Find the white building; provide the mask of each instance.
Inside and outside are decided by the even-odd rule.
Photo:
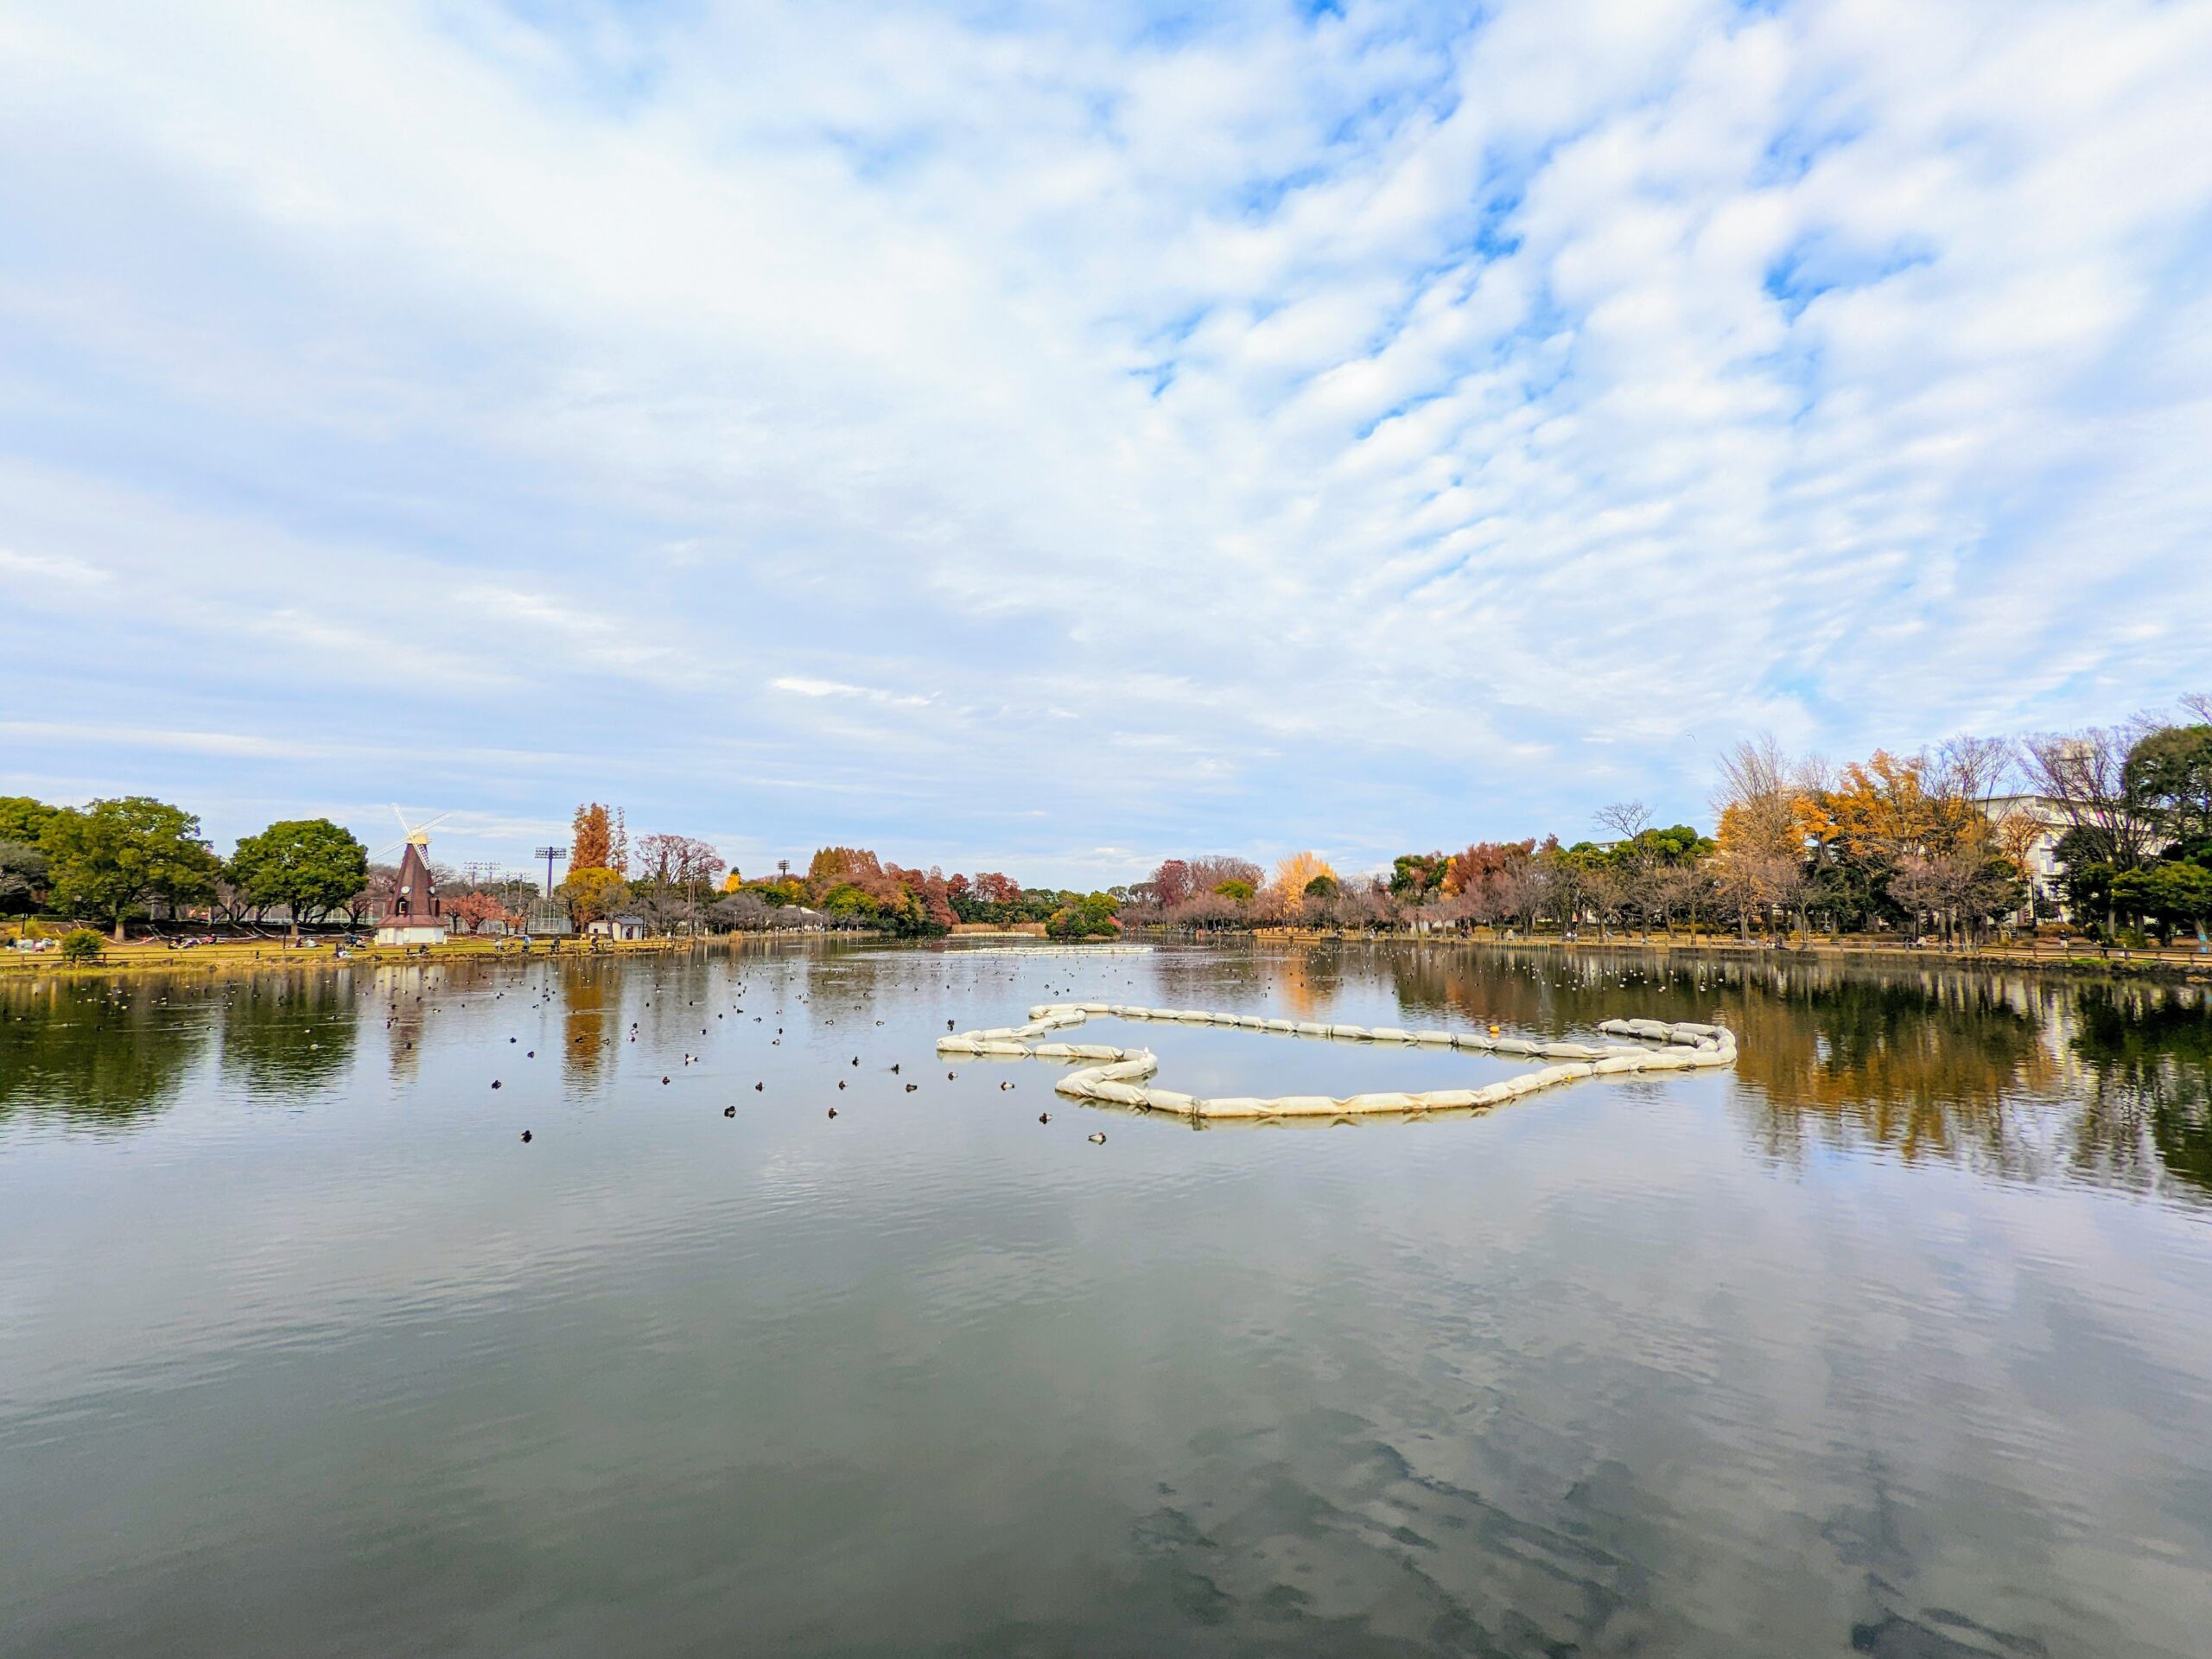
[[[2061,803],[2040,795],[2010,795],[1990,798],[1981,804],[2002,835],[2007,824],[2018,821],[2033,825],[2032,836],[2024,835],[2024,855],[2033,893],[2051,912],[2072,921],[2064,902],[2057,849],[2061,839],[2073,825]],[[2138,819],[2133,824],[2143,837],[2142,845],[2146,855],[2161,850],[2171,844],[2168,839]]]
[[[2063,916],[2065,912],[2056,849],[2060,839],[2072,825],[2059,804],[2044,796],[2022,794],[1991,797],[1981,804],[1986,813],[2002,835],[2009,823],[2018,823],[2034,827],[2031,836],[2024,829],[2024,844],[2021,848],[2032,896],[2038,905]]]

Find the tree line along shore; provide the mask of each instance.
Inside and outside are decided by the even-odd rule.
[[[1236,855],[1165,858],[1144,880],[1087,892],[1024,885],[1007,874],[902,866],[865,849],[835,845],[748,879],[707,841],[673,833],[630,837],[622,810],[593,801],[575,809],[563,879],[548,890],[530,875],[430,865],[440,915],[455,942],[518,941],[536,932],[603,931],[614,942],[727,933],[861,931],[924,938],[961,927],[1036,928],[1058,939],[1110,939],[1134,927],[1191,933],[1270,930],[1573,939],[1733,933],[1738,941],[1932,942],[1966,948],[2068,940],[2103,951],[2205,944],[2212,914],[2212,697],[2190,697],[2178,715],[2012,740],[1961,737],[1908,756],[1883,752],[1840,766],[1785,753],[1770,737],[1744,741],[1723,755],[1712,800],[1713,828],[1661,823],[1641,801],[1612,802],[1593,815],[1595,835],[1565,844],[1556,834],[1398,855],[1387,868],[1346,875],[1311,849],[1263,866]],[[391,912],[398,870],[327,817],[277,821],[219,855],[186,808],[142,796],[68,805],[0,797],[0,916],[18,940],[93,957],[139,934],[164,947],[182,937],[361,931]]]
[[[1556,835],[1400,855],[1388,870],[1345,878],[1314,853],[1294,854],[1268,875],[1249,861],[1215,856],[1168,860],[1127,893],[1122,919],[1197,930],[1234,927],[1501,934],[1564,939],[1732,931],[1740,943],[1789,939],[1983,948],[1999,942],[2075,942],[2102,950],[2204,944],[2212,913],[2212,696],[2185,699],[2179,716],[2015,739],[1961,737],[1908,756],[1883,752],[1838,766],[1815,756],[1790,756],[1769,736],[1742,741],[1722,756],[1713,798],[1713,830],[1659,823],[1639,800],[1608,804],[1593,818],[1599,836],[1564,845]]]

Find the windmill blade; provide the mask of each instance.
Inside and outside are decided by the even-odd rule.
[[[400,807],[396,804],[392,804],[391,808],[403,830],[403,840],[414,833],[413,827],[408,822]]]
[[[435,817],[415,827],[414,834],[426,834],[431,829],[454,815],[452,810]]]
[[[380,861],[389,855],[397,853],[409,843],[403,840],[390,843],[368,855],[371,861]]]

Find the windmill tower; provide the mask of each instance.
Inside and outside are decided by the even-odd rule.
[[[403,829],[403,840],[383,851],[399,849],[401,855],[395,889],[387,914],[379,921],[376,938],[379,944],[429,944],[446,938],[448,927],[427,859],[430,830],[449,814],[444,814],[419,824],[411,823],[396,804],[392,809]]]

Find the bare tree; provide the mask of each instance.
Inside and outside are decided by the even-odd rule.
[[[1535,918],[1548,902],[1552,873],[1542,861],[1529,857],[1511,863],[1489,879],[1487,885],[1497,920],[1518,919],[1533,932]]]
[[[1202,855],[1186,861],[1192,890],[1216,893],[1225,882],[1238,881],[1255,891],[1262,885],[1266,875],[1258,864],[1230,855]]]
[[[1231,897],[1205,889],[1189,895],[1162,913],[1162,918],[1173,925],[1197,929],[1217,929],[1235,925],[1244,912]]]
[[[641,861],[638,884],[650,887],[657,918],[664,926],[680,916],[695,932],[704,893],[727,866],[710,843],[682,835],[656,834],[640,838]]]
[[[2073,734],[2041,734],[2021,741],[2019,763],[2034,791],[2050,802],[2075,839],[2075,856],[2110,863],[2123,870],[2140,865],[2148,847],[2150,827],[2131,807],[2124,772],[2127,755],[2145,729],[2143,721],[2123,726],[2092,728]],[[2107,906],[2107,927],[2116,925],[2116,914]]]
[[[1654,824],[1654,811],[1639,798],[1610,804],[1599,810],[1595,817],[1600,827],[1612,830],[1619,843],[1611,897],[1616,906],[1634,911],[1643,921],[1645,936],[1649,937],[1650,916],[1665,906],[1658,889],[1663,872],[1661,860],[1648,844],[1639,844],[1637,838]]]
[[[1608,804],[1594,815],[1599,827],[1612,830],[1616,837],[1623,842],[1631,842],[1654,823],[1653,810],[1639,798]]]
[[[1912,918],[1912,931],[1916,938],[1923,918],[1941,912],[1950,893],[1952,885],[1933,859],[1916,854],[1902,857],[1888,884],[1891,894]]]
[[[1687,915],[1694,943],[1700,913],[1712,906],[1718,894],[1711,860],[1686,860],[1679,863],[1658,866],[1654,893],[1661,906],[1669,937],[1672,937],[1675,915]]]
[[[1941,745],[1929,770],[1936,788],[1979,809],[1986,819],[1988,803],[2001,792],[2013,764],[2013,747],[2004,739],[1960,734]]]
[[[1748,938],[1749,919],[1755,908],[1776,906],[1799,911],[1801,926],[1809,887],[1804,868],[1807,837],[1801,825],[1801,807],[1808,789],[1803,768],[1792,766],[1770,733],[1739,742],[1721,756],[1721,783],[1712,800],[1719,819],[1719,870],[1722,890],[1736,908],[1740,937]]]
[[[1771,733],[1763,733],[1738,742],[1720,757],[1721,781],[1711,802],[1718,817],[1731,810],[1766,813],[1787,812],[1787,804],[1797,791],[1794,770]]]

